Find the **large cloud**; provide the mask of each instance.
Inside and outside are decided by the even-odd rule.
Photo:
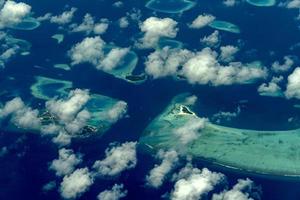
[[[169,150],[171,151],[159,151],[157,156],[161,161],[162,159],[161,164],[155,166],[149,173],[146,178],[147,184],[149,186],[156,188],[160,187],[163,183],[167,174],[171,172],[171,171],[176,165],[179,159],[178,156],[177,152],[173,150]]]
[[[124,190],[124,186],[123,184],[117,185],[119,184],[115,184],[112,188],[111,190],[106,190],[100,193],[97,197],[98,200],[118,200],[122,198],[126,197],[127,193],[127,190]]]
[[[4,28],[8,26],[14,25],[19,23],[26,17],[30,14],[31,10],[31,6],[27,4],[20,2],[21,3],[17,3],[14,1],[8,0],[10,1],[6,1],[4,5],[0,11],[0,28]]]
[[[178,30],[178,28],[176,28],[177,24],[177,22],[170,18],[166,18],[148,17],[141,25],[140,23],[140,28],[144,35],[139,41],[136,45],[140,48],[151,48],[155,47],[158,41],[161,37],[164,37],[175,38],[177,34]]]
[[[83,168],[75,170],[72,174],[71,174],[64,177],[63,180],[60,185],[60,193],[63,198],[70,199],[74,199],[79,197],[85,192],[89,189],[89,187],[93,184],[94,180],[91,174],[88,169],[89,168]]]
[[[57,176],[61,176],[68,175],[73,172],[76,166],[82,161],[81,157],[82,157],[80,154],[76,155],[73,151],[73,150],[63,148],[59,150],[59,158],[52,161],[51,165],[48,168],[55,171]]]
[[[171,193],[171,200],[196,200],[200,199],[209,192],[214,189],[215,184],[216,185],[224,179],[223,175],[219,173],[212,172],[205,168],[201,170],[194,168],[190,165],[188,165],[184,168],[183,168],[175,178],[177,180],[174,187],[173,191]]]
[[[116,146],[106,150],[106,156],[103,160],[99,160],[94,163],[93,167],[97,172],[98,175],[103,176],[115,176],[119,175],[122,171],[134,168],[135,167],[137,162],[136,153],[136,142],[126,142],[119,146]]]

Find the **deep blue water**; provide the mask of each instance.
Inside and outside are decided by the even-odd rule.
[[[196,107],[196,112],[202,116],[209,117],[220,110],[229,111],[234,111],[240,101],[245,99],[249,101],[238,118],[224,124],[231,126],[241,128],[269,130],[282,130],[299,127],[300,118],[299,111],[293,108],[294,100],[290,101],[259,96],[256,91],[257,87],[260,83],[247,86],[228,86],[224,87],[196,86],[189,85],[185,82],[177,82],[170,78],[159,80],[149,80],[141,85],[134,85],[118,79],[99,71],[88,65],[76,66],[71,72],[53,68],[53,64],[68,62],[66,53],[75,42],[79,42],[83,38],[82,34],[67,35],[63,44],[58,48],[55,40],[50,39],[52,35],[59,32],[56,25],[45,22],[42,26],[32,32],[18,31],[9,31],[15,37],[27,40],[32,43],[31,56],[19,57],[9,62],[4,70],[0,71],[0,89],[7,88],[10,92],[13,87],[25,101],[33,100],[30,95],[29,87],[35,81],[33,77],[37,75],[73,81],[75,88],[88,88],[93,93],[98,93],[126,101],[129,106],[129,118],[123,119],[116,124],[101,138],[92,138],[85,141],[75,141],[71,146],[74,151],[84,153],[84,165],[91,166],[96,159],[103,158],[104,152],[110,142],[136,141],[148,123],[164,109],[175,95],[184,92],[190,92],[198,96],[199,102]],[[219,1],[204,0],[199,2],[195,8],[179,16],[159,13],[154,14],[160,17],[168,16],[180,22],[179,26],[180,30],[177,39],[183,42],[190,49],[202,49],[201,45],[195,41],[213,31],[209,27],[199,31],[188,29],[186,23],[192,21],[199,13],[211,13],[221,20],[226,20],[238,25],[242,31],[240,35],[221,33],[223,44],[237,44],[238,39],[242,40],[241,52],[253,50],[250,54],[239,53],[238,58],[244,61],[261,60],[264,64],[269,65],[276,59],[281,59],[284,55],[291,54],[289,50],[290,46],[300,41],[298,23],[294,20],[295,12],[279,8],[258,8],[245,4],[225,9]],[[37,135],[29,133],[24,134],[0,131],[0,147],[9,146],[9,154],[0,158],[0,199],[42,199],[46,200],[59,199],[59,195],[56,190],[48,193],[43,193],[41,187],[51,180],[57,179],[52,171],[48,171],[49,162],[57,157],[57,147],[52,144],[48,138],[42,138]],[[122,8],[118,9],[111,7],[111,1],[99,1],[94,0],[84,1],[74,0],[70,2],[66,0],[54,1],[23,0],[32,6],[36,17],[48,12],[61,13],[66,4],[80,8],[74,20],[80,22],[82,17],[87,11],[98,18],[105,17],[114,22],[133,8],[141,9],[143,21],[154,13],[144,7],[144,1],[138,0],[128,0]],[[132,170],[124,172],[117,180],[99,180],[79,199],[94,199],[99,192],[110,187],[115,183],[123,183],[128,191],[128,196],[124,199],[158,199],[165,193],[172,190],[173,185],[168,182],[158,190],[150,189],[144,186],[144,178],[155,162],[149,154],[138,154],[138,166]],[[229,184],[233,185],[238,178],[249,177],[262,188],[262,199],[278,200],[283,199],[300,199],[300,180],[291,180],[278,177],[263,177],[252,174],[245,174],[220,168],[199,162],[198,167],[209,167],[213,170],[222,172],[227,175]],[[125,47],[132,44],[132,40],[123,38],[131,38],[136,36],[138,32],[138,26],[133,26],[125,31],[120,31],[113,23],[107,33],[103,35],[103,39]],[[140,59],[138,69],[143,69],[144,58],[151,51],[138,51]],[[296,119],[292,125],[286,121],[290,116]],[[7,81],[8,76],[14,76],[16,81]],[[300,54],[300,49],[295,49],[293,54]],[[2,98],[1,103],[11,98]],[[274,51],[275,55],[270,55],[270,51]]]

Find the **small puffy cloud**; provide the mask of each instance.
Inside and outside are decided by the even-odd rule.
[[[222,119],[223,120],[229,121],[232,120],[234,118],[238,117],[240,115],[241,111],[241,109],[239,105],[236,110],[237,111],[231,112],[220,111],[212,116],[212,118],[215,122],[216,120],[216,123],[220,123]]]
[[[69,11],[65,11],[61,14],[56,16],[52,16],[50,19],[51,24],[52,23],[55,23],[61,25],[63,25],[71,22],[73,18],[75,13],[77,10],[77,8],[72,7]]]
[[[291,56],[284,56],[284,63],[280,64],[279,61],[275,61],[272,65],[271,69],[276,73],[280,73],[285,72],[291,69],[291,68],[294,64],[294,61]]]
[[[21,98],[17,97],[7,102],[6,103],[3,108],[0,108],[0,119],[2,118],[3,119],[7,117],[10,117],[10,121],[16,126],[23,129],[33,129],[38,130],[41,126],[41,122],[38,115],[39,115],[39,111],[35,109],[35,110],[25,105]]]
[[[283,94],[282,90],[278,84],[283,81],[283,77],[281,76],[277,77],[273,77],[271,81],[269,83],[265,83],[261,84],[258,88],[258,92],[261,96],[265,96],[278,97],[283,95]]]
[[[219,194],[213,194],[212,200],[252,200],[254,199],[248,196],[250,196],[249,192],[251,192],[253,185],[253,181],[252,181],[249,179],[244,180],[240,179],[239,179],[237,184],[233,186],[234,187],[230,190],[226,190],[222,192]]]
[[[224,180],[224,175],[219,173],[212,172],[209,170],[205,168],[201,170],[194,168],[190,165],[188,164],[187,166],[180,171],[178,175],[175,176],[176,182],[173,190],[171,193],[170,199],[173,200],[196,200],[200,199],[209,192],[212,191],[217,184]]]
[[[140,24],[140,28],[144,35],[137,43],[137,47],[146,49],[155,47],[157,43],[161,37],[175,38],[177,34],[178,30],[177,26],[177,22],[170,18],[164,18],[150,17]]]
[[[223,62],[232,62],[230,61],[234,60],[234,56],[239,50],[239,48],[231,45],[226,45],[228,46],[224,46],[220,47],[221,52],[219,56],[219,60]]]
[[[299,9],[300,7],[300,0],[288,0],[284,2],[280,2],[279,5],[281,7],[285,7],[289,9]]]
[[[82,161],[81,157],[82,157],[81,155],[77,155],[70,149],[66,149],[64,148],[59,150],[59,158],[52,161],[51,165],[48,168],[55,171],[57,176],[62,176],[71,174],[74,170],[77,165]]]
[[[87,168],[76,169],[72,174],[64,176],[63,180],[60,185],[60,193],[63,198],[68,199],[74,199],[80,197],[83,193],[87,191],[92,184],[93,184],[94,180],[91,174]]]
[[[61,130],[57,136],[52,139],[52,142],[56,144],[61,147],[69,145],[71,142],[71,136],[63,130]]]
[[[150,171],[146,178],[147,185],[155,188],[159,188],[163,183],[165,179],[165,178],[173,169],[176,165],[179,159],[178,156],[177,152],[173,150],[169,150],[171,151],[159,151],[157,156],[161,161],[162,159],[161,164],[157,165],[152,169]]]
[[[192,57],[193,53],[187,50],[169,49],[171,48],[165,47],[161,50],[157,50],[152,53],[148,56],[146,61],[145,64],[146,68],[145,69],[146,73],[156,79],[157,78],[176,75],[177,72],[180,66],[182,66],[188,59]]]
[[[104,116],[104,120],[111,122],[116,122],[120,119],[126,114],[127,110],[127,103],[123,101],[118,101],[111,109],[106,112],[105,112]]]
[[[288,99],[293,98],[295,98],[300,99],[300,67],[298,67],[288,76],[288,80],[287,87],[285,93],[285,95]]]
[[[176,138],[177,139],[179,140],[182,145],[186,145],[191,142],[198,138],[200,134],[200,132],[205,126],[205,125],[208,120],[205,118],[201,118],[195,117],[188,121],[180,127],[174,130],[173,131]]]
[[[92,14],[87,13],[84,17],[82,23],[78,25],[79,24],[73,24],[70,26],[71,30],[71,32],[83,32],[87,34],[93,33],[96,34],[104,34],[108,28],[109,24],[107,19],[101,19],[100,22],[96,23],[94,19],[91,15]]]
[[[204,15],[200,15],[192,22],[193,23],[189,25],[189,27],[195,29],[199,29],[204,27],[208,25],[215,20],[215,17],[212,15],[206,14],[202,14]]]
[[[18,3],[14,1],[10,0],[8,2],[7,0],[0,11],[0,28],[4,28],[8,26],[14,25],[19,23],[26,17],[30,14],[31,10],[31,6],[27,4],[22,2]]]
[[[238,2],[238,0],[223,0],[223,4],[226,6],[230,7],[235,6]]]
[[[217,46],[220,42],[219,30],[218,32],[217,30],[215,31],[211,34],[207,36],[205,36],[200,40],[202,44],[203,43],[205,45],[212,47]]]
[[[129,22],[127,17],[123,17],[118,20],[118,21],[120,28],[127,28],[129,26]]]
[[[93,167],[97,172],[100,176],[115,176],[119,175],[122,171],[131,169],[135,167],[137,162],[136,153],[136,142],[127,142],[117,146],[116,146],[106,150],[106,153],[105,151],[106,156],[103,160],[99,160],[94,163]]]
[[[99,200],[118,200],[122,198],[126,197],[127,193],[127,190],[124,189],[124,185],[122,184],[115,184],[112,188],[111,190],[105,190],[98,195],[97,198]]]

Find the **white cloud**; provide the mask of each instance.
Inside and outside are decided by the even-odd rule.
[[[104,176],[115,176],[119,175],[122,171],[131,169],[135,167],[137,162],[136,153],[136,142],[126,142],[119,146],[116,146],[106,150],[105,155],[106,153],[106,157],[102,160],[99,160],[94,163],[93,167],[97,172],[99,175]]]
[[[226,45],[228,46],[224,46],[220,47],[221,52],[219,58],[221,61],[226,62],[232,62],[230,61],[234,60],[234,56],[239,50],[239,48],[231,45]]]
[[[265,83],[261,84],[258,88],[258,91],[261,96],[268,96],[275,97],[282,96],[283,94],[282,90],[278,84],[283,80],[283,77],[281,76],[277,77],[273,77],[271,81],[269,83]]]
[[[10,121],[16,126],[20,128],[25,129],[38,130],[41,126],[41,122],[38,116],[39,114],[38,110],[34,110],[31,108],[25,105],[21,98],[17,97],[7,102],[6,103],[3,108],[0,109],[0,119],[3,118],[10,117]]]
[[[213,33],[207,36],[205,36],[200,40],[202,44],[203,43],[205,45],[212,47],[217,46],[220,42],[220,40],[219,31],[215,30]]]
[[[189,83],[194,84],[198,83],[199,84],[211,84],[215,86],[221,85],[242,84],[248,83],[260,79],[267,77],[267,69],[255,66],[248,66],[238,62],[233,63],[229,63],[229,65],[225,66],[220,65],[217,59],[217,53],[209,48],[204,48],[193,57],[184,64],[182,69],[180,73],[182,76],[186,77]]]
[[[60,193],[63,198],[68,199],[74,199],[79,197],[85,192],[86,192],[93,183],[94,182],[93,178],[90,173],[88,169],[89,168],[83,168],[75,170],[72,174],[71,174],[64,177],[63,180],[60,185]]]
[[[46,102],[46,107],[49,112],[65,123],[68,123],[74,120],[79,112],[83,109],[84,106],[88,101],[90,97],[89,92],[88,90],[75,89],[70,92],[67,99],[52,99]]]
[[[129,26],[129,22],[127,17],[124,17],[120,18],[118,22],[119,22],[120,29],[121,28],[127,28]]]
[[[161,50],[157,50],[152,53],[148,56],[146,61],[145,64],[146,68],[145,69],[146,73],[156,79],[157,78],[176,75],[177,72],[180,66],[181,66],[191,57],[192,57],[193,53],[187,50],[179,50],[175,49],[175,50],[165,47]]]
[[[173,150],[169,150],[171,151],[159,151],[157,155],[157,156],[161,161],[162,159],[161,164],[157,165],[152,169],[150,171],[146,178],[147,184],[147,185],[155,188],[159,188],[163,183],[168,173],[170,173],[172,170],[176,165],[179,159],[178,156],[177,152]]]
[[[250,193],[253,186],[253,182],[249,179],[244,180],[240,179],[239,179],[237,184],[233,186],[234,187],[230,190],[226,190],[222,192],[219,194],[213,194],[212,200],[254,200],[250,197],[249,196],[249,191]]]
[[[207,120],[208,119],[195,117],[195,118],[192,119],[188,121],[180,127],[174,130],[173,131],[175,136],[177,140],[179,140],[182,145],[186,145],[191,142],[198,138],[200,134],[199,132],[204,128],[207,121]]]
[[[110,71],[116,67],[117,67],[124,57],[129,51],[129,48],[120,48],[116,47],[111,49],[109,53],[107,54],[104,53],[103,49],[106,44],[99,36],[95,36],[97,37],[88,37],[86,38],[81,42],[72,47],[70,51],[69,50],[69,55],[72,61],[72,65],[80,64],[85,63],[89,63],[91,64],[99,70],[108,71]]]
[[[99,69],[101,69],[105,71],[110,71],[116,67],[120,62],[128,53],[130,49],[128,48],[113,48],[106,56],[101,62],[100,66],[96,67]]]
[[[72,32],[83,32],[87,34],[93,33],[96,34],[103,34],[107,31],[109,24],[107,19],[101,19],[97,24],[91,14],[87,13],[84,17],[82,23],[78,25],[79,24],[74,24],[70,25],[71,31]]]
[[[74,171],[75,167],[82,161],[81,157],[82,157],[79,153],[78,155],[73,152],[73,150],[63,148],[59,150],[59,158],[52,161],[51,165],[48,168],[55,171],[57,176],[62,176],[71,174]]]
[[[111,109],[106,112],[105,111],[104,117],[106,118],[102,119],[113,123],[114,123],[118,121],[120,119],[126,114],[127,110],[127,103],[123,101],[118,101]]]
[[[287,90],[286,88],[285,94],[288,99],[293,98],[295,98],[300,99],[300,67],[297,67],[288,77]]]
[[[163,19],[155,17],[150,17],[140,24],[140,28],[144,35],[138,42],[136,45],[140,48],[154,48],[161,37],[175,38],[177,34],[178,30],[177,26],[177,22],[170,18],[163,18]]]
[[[97,197],[98,200],[118,200],[122,198],[126,197],[127,193],[127,190],[124,190],[124,186],[123,184],[117,185],[119,184],[115,184],[112,188],[111,190],[106,190],[100,193]]]
[[[223,175],[219,173],[212,172],[205,168],[201,170],[194,168],[190,165],[187,165],[186,167],[181,170],[177,176],[175,176],[176,182],[173,190],[171,193],[171,200],[196,200],[200,199],[209,192],[214,189],[214,187],[224,179],[224,175]]]
[[[273,63],[271,68],[273,72],[280,73],[285,72],[291,69],[291,68],[294,64],[294,61],[291,56],[284,56],[284,63],[282,64],[279,63],[279,61],[276,61]]]
[[[52,16],[50,19],[51,24],[52,23],[55,23],[61,25],[63,25],[71,22],[73,18],[75,13],[77,10],[77,8],[72,7],[69,11],[65,11],[61,14],[56,16]]]
[[[202,14],[204,15],[200,15],[192,22],[193,23],[189,25],[190,28],[199,29],[204,27],[208,25],[215,20],[215,17],[212,15],[206,14]]]
[[[289,9],[299,9],[300,7],[300,0],[287,0],[287,1],[279,3],[279,6],[285,7]]]
[[[8,26],[14,25],[19,23],[26,17],[30,14],[31,10],[31,6],[25,3],[20,2],[20,3],[14,2],[16,1],[9,0],[8,2],[7,0],[0,11],[0,28],[4,28]]]
[[[86,38],[81,42],[72,47],[72,48],[69,53],[72,61],[72,65],[74,65],[84,63],[89,63],[95,66],[99,65],[100,60],[102,60],[104,56],[103,48],[105,44],[105,42],[98,36],[94,37],[88,37]]]

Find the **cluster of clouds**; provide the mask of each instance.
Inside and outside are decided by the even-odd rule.
[[[31,130],[40,132],[44,135],[48,135],[53,137],[52,141],[60,146],[70,145],[72,137],[78,136],[91,118],[91,113],[87,110],[86,106],[91,97],[88,90],[77,89],[70,91],[67,97],[61,99],[56,97],[47,101],[45,104],[45,111],[49,113],[52,119],[47,124],[43,124],[39,110],[33,109],[25,104],[19,96],[5,103],[0,109],[0,121],[7,119],[18,128]],[[127,111],[127,103],[123,101],[118,101],[112,108],[105,111],[101,117],[101,120],[111,123],[115,123],[125,115]]]
[[[229,121],[239,116],[241,112],[241,109],[239,105],[236,110],[237,111],[232,112],[220,111],[217,113],[215,113],[212,117],[212,121],[213,119],[216,123],[220,123],[223,120]]]
[[[171,49],[166,47],[161,50],[157,50],[150,54],[145,62],[147,74],[155,78],[159,78],[167,76],[173,76],[175,77],[179,75],[192,84],[210,84],[214,86],[250,83],[257,80],[266,78],[268,74],[268,70],[264,67],[259,67],[253,64],[244,64],[240,62],[231,62],[223,66],[219,61],[217,52],[208,47],[205,48],[197,52],[193,52],[185,49]],[[222,60],[226,59],[223,55],[228,55],[230,59],[233,56],[227,52],[223,48]]]
[[[112,70],[118,66],[130,50],[129,48],[121,48],[117,47],[113,48],[107,53],[103,52],[106,45],[105,41],[104,41],[98,36],[94,36],[96,37],[88,37],[84,39],[80,42],[74,45],[69,52],[69,55],[71,59],[71,64],[74,65],[86,63],[93,65],[96,69],[101,70],[108,72]]]
[[[126,142],[119,145],[112,146],[114,147],[106,149],[106,158],[100,161],[96,161],[93,166],[91,171],[88,167],[81,168],[75,169],[82,161],[82,154],[75,154],[73,150],[63,148],[59,150],[59,157],[51,162],[49,169],[55,171],[57,176],[63,176],[62,181],[59,186],[59,191],[62,197],[66,199],[74,199],[79,197],[89,189],[94,183],[97,178],[105,176],[106,177],[114,177],[121,174],[123,171],[131,169],[135,167],[137,162],[136,153],[136,142]],[[97,198],[103,200],[117,200],[126,196],[128,191],[125,189],[123,184],[116,184],[109,190],[105,190],[100,193]],[[56,182],[52,183],[50,182],[52,186],[56,187]]]

